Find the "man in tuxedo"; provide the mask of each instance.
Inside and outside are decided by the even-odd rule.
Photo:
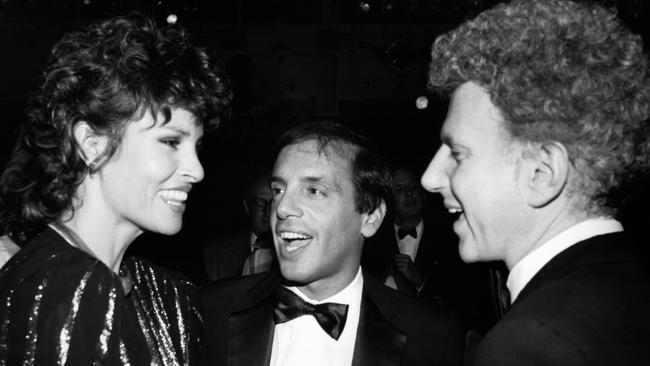
[[[340,125],[329,122],[303,124],[287,132],[279,139],[277,156],[271,180],[272,201],[271,224],[280,271],[211,283],[203,290],[202,305],[206,329],[205,341],[210,364],[220,365],[452,365],[460,362],[460,345],[458,327],[451,315],[441,308],[425,306],[386,286],[362,271],[359,264],[364,240],[374,234],[382,222],[386,210],[385,199],[390,183],[389,173],[381,158],[369,149],[367,140]]]
[[[450,220],[444,216],[444,211],[439,212],[432,207],[428,208],[426,192],[420,183],[421,172],[407,163],[399,161],[393,164],[391,175],[392,208],[377,233],[365,242],[361,261],[363,267],[388,286],[427,302],[443,304],[453,309],[462,321],[463,328],[470,328],[481,332],[494,323],[494,309],[492,308],[489,278],[489,265],[464,264],[458,255],[457,240],[453,233]]]
[[[269,271],[274,264],[274,254],[270,230],[270,221],[269,217],[271,196],[269,185],[270,181],[269,170],[260,169],[251,169],[251,174],[246,181],[244,189],[243,207],[247,217],[247,227],[232,234],[218,236],[207,241],[203,248],[202,255],[204,263],[204,267],[210,281],[217,279],[264,272]]]
[[[557,0],[524,1],[500,4],[435,40],[428,82],[434,90],[451,93],[450,107],[440,133],[442,143],[421,179],[426,190],[440,193],[449,212],[457,218],[453,229],[458,236],[460,256],[467,262],[503,260],[510,271],[507,281],[512,307],[477,347],[473,365],[650,365],[650,280],[635,243],[615,218],[621,210],[626,186],[648,169],[648,130],[645,123],[650,115],[650,81],[641,38],[629,32],[613,14],[599,5]]]
[[[417,296],[427,294],[430,300],[440,302],[443,295],[441,266],[446,265],[454,254],[446,256],[445,249],[456,240],[451,237],[429,214],[425,223],[426,194],[419,182],[420,176],[411,168],[401,164],[393,166],[391,183],[392,199],[392,209],[376,234],[367,240],[363,250],[362,261],[363,267],[381,280],[388,286],[410,295]]]

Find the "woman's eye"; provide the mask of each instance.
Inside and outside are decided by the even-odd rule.
[[[162,143],[167,145],[173,148],[176,148],[180,143],[179,139],[175,138],[168,138],[160,140]]]

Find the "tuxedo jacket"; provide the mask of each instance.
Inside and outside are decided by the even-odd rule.
[[[518,296],[511,309],[478,345],[473,365],[650,365],[650,281],[647,270],[642,264],[635,248],[623,233],[613,233],[587,239],[567,249],[556,256],[535,275]]]
[[[442,309],[426,307],[378,282],[365,272],[360,316],[352,365],[356,366],[423,365],[456,365],[460,363],[461,347],[460,335],[455,319]],[[274,333],[273,311],[275,304],[274,290],[283,283],[278,271],[266,273],[217,281],[207,285],[202,292],[202,307],[205,326],[205,346],[208,365],[231,366],[246,366],[269,365]]]

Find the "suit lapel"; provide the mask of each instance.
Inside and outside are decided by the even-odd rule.
[[[388,366],[401,364],[405,350],[407,335],[392,325],[388,319],[394,315],[398,310],[389,304],[382,304],[385,310],[383,315],[378,306],[373,299],[366,285],[372,279],[367,276],[365,280],[359,321],[352,365],[355,366]]]
[[[270,299],[265,301],[266,304],[231,315],[229,320],[228,365],[232,366],[268,365],[272,349],[272,343],[274,331],[274,324],[272,316],[272,306]]]
[[[633,256],[629,253],[635,253],[635,248],[630,247],[629,244],[625,238],[625,234],[619,232],[601,235],[590,238],[576,244],[563,251],[550,260],[530,281],[522,290],[516,300],[513,306],[538,289],[546,284],[562,277],[580,267],[596,263],[611,262],[621,262],[633,260]]]
[[[271,295],[280,282],[279,274],[272,272],[261,281],[247,293],[248,305],[246,309],[232,314],[229,319],[228,348],[228,366],[268,365],[270,360],[274,330],[275,325],[273,319],[274,297]]]

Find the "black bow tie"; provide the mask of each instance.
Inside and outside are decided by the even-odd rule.
[[[323,330],[329,334],[333,339],[338,340],[343,330],[347,318],[348,305],[334,303],[310,304],[291,291],[281,286],[276,292],[277,301],[277,305],[274,311],[274,320],[276,324],[287,322],[302,315],[313,315]]]
[[[400,228],[398,228],[397,233],[398,237],[400,240],[404,238],[405,236],[409,235],[413,237],[413,238],[417,238],[417,233],[416,228],[413,228],[408,230]]]

